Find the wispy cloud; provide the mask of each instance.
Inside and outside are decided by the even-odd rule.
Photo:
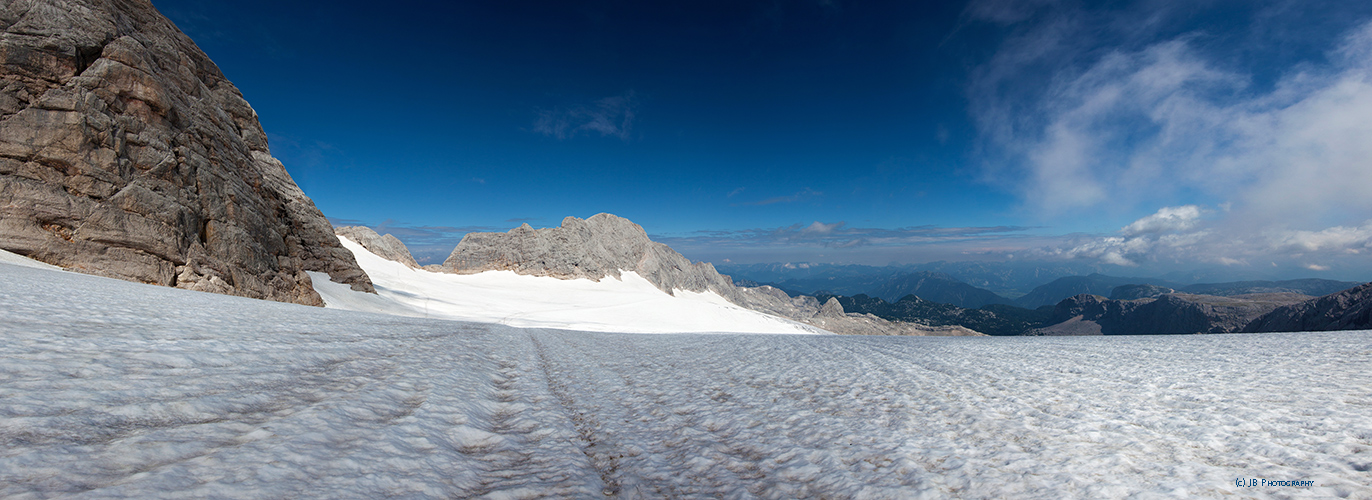
[[[1094,207],[1138,207],[1197,191],[1220,201],[1233,201],[1235,213],[1264,219],[1306,223],[1333,214],[1372,209],[1372,171],[1365,161],[1372,153],[1372,75],[1372,24],[1361,25],[1328,50],[1325,62],[1293,63],[1271,87],[1253,85],[1254,78],[1204,50],[1205,33],[1188,33],[1149,42],[1150,29],[1176,2],[1151,2],[1158,12],[1101,14],[1064,8],[1030,18],[1021,11],[1035,6],[1004,7],[1004,2],[978,2],[977,12],[1002,12],[999,22],[1024,21],[994,58],[975,73],[970,91],[973,112],[989,148],[1002,154],[1011,168],[991,171],[993,177],[1018,187],[1027,205],[1051,216]],[[1099,46],[1096,31],[1118,31],[1114,45]]]
[[[1245,231],[1222,219],[1207,220],[1201,216],[1207,211],[1197,206],[1166,207],[1123,228],[1116,235],[1068,235],[1053,244],[1020,252],[1026,257],[1054,260],[1090,260],[1113,265],[1133,267],[1175,268],[1179,265],[1211,264],[1232,267],[1267,266],[1323,271],[1334,269],[1355,273],[1369,272],[1367,255],[1372,253],[1372,218],[1357,226],[1336,226],[1316,231],[1270,228],[1252,232]]]
[[[1114,10],[1090,10],[1072,2],[1012,2],[985,0],[969,4],[966,16],[1000,26],[1006,35],[998,52],[974,72],[968,87],[970,110],[980,132],[988,179],[1018,192],[1027,208],[1047,221],[1069,220],[1085,211],[1124,214],[1144,209],[1157,211],[1106,235],[1070,235],[1031,252],[1042,257],[1092,260],[1128,266],[1218,264],[1232,266],[1281,266],[1308,270],[1366,268],[1372,209],[1372,134],[1372,22],[1349,20],[1349,31],[1322,39],[1301,26],[1303,41],[1324,40],[1308,47],[1324,56],[1292,59],[1263,58],[1264,34],[1281,30],[1257,24],[1282,17],[1254,15],[1253,26],[1217,45],[1215,32],[1177,30],[1175,21],[1193,13],[1187,2],[1160,0],[1117,4]],[[1266,65],[1248,64],[1225,55],[1242,53]]]
[[[593,102],[568,105],[540,111],[533,127],[534,132],[559,139],[566,139],[583,134],[597,134],[603,137],[615,137],[626,141],[631,138],[635,119],[638,112],[639,103],[635,92],[631,90],[622,94],[598,99]]]
[[[803,190],[790,195],[773,197],[757,201],[742,203],[738,205],[761,206],[783,203],[792,203],[824,195],[823,193],[809,188]],[[742,191],[742,187],[730,194],[730,197]]]
[[[958,241],[963,242],[991,237],[999,238],[1025,231],[1030,228],[1011,226],[981,227],[954,227],[920,226],[891,229],[850,227],[843,221],[828,223],[814,221],[809,224],[795,224],[783,227],[722,231],[705,230],[679,235],[656,235],[652,239],[672,245],[684,245],[697,246],[707,245],[723,247],[738,246],[802,246],[840,248],[849,248],[859,246],[901,246]]]

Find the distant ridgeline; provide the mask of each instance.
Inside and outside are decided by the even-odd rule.
[[[1166,334],[1344,330],[1372,328],[1372,284],[1362,285],[1326,280],[1309,279],[1273,282],[1255,281],[1184,286],[1180,290],[1152,284],[1122,284],[1110,290],[1110,298],[1084,293],[1065,298],[1055,305],[1030,309],[1002,304],[993,304],[977,308],[965,308],[908,295],[893,303],[862,294],[846,297],[821,292],[815,295],[820,300],[836,300],[849,312],[868,313],[893,321],[909,321],[941,326],[957,325],[991,335],[1077,335]],[[1094,275],[1080,279],[1064,278],[1044,286],[1061,290],[1078,285],[1117,281],[1117,278]],[[1335,291],[1319,299],[1302,292],[1319,291]],[[1207,291],[1211,294],[1186,293],[1193,290]]]
[[[504,233],[468,233],[442,265],[423,266],[428,271],[467,274],[496,270],[559,278],[602,280],[632,270],[669,294],[679,290],[716,293],[734,304],[840,333],[898,335],[961,335],[977,333],[996,335],[1172,334],[1265,331],[1290,325],[1315,325],[1321,328],[1364,328],[1368,323],[1358,315],[1361,294],[1309,306],[1314,295],[1337,294],[1358,284],[1318,279],[1183,285],[1147,278],[1119,278],[1099,274],[1060,277],[1035,288],[1018,300],[1011,300],[939,272],[900,269],[892,275],[878,276],[883,267],[817,265],[802,271],[819,275],[803,279],[788,278],[787,285],[837,283],[850,290],[862,285],[879,294],[905,293],[896,301],[861,293],[846,295],[823,290],[798,294],[742,276],[735,280],[721,274],[709,263],[692,262],[665,245],[651,240],[640,226],[615,215],[599,214],[587,219],[567,217],[559,227],[537,229],[524,225]],[[382,236],[367,228],[345,227],[336,231],[385,258],[418,268],[403,244],[390,235]],[[782,276],[786,270],[773,266],[752,266],[763,271],[753,277]],[[1012,304],[1048,301],[1055,302],[1030,309]],[[1320,314],[1333,315],[1332,319],[1305,320]],[[1333,307],[1343,307],[1338,313],[1325,313]]]

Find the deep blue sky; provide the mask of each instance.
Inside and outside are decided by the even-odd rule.
[[[1372,240],[1372,187],[1330,188],[1372,181],[1358,134],[1370,129],[1368,70],[1372,65],[1372,7],[1356,2],[1007,2],[709,1],[671,2],[356,2],[157,0],[155,4],[211,56],[257,110],[276,155],[323,212],[337,222],[376,226],[405,240],[422,260],[441,261],[465,231],[557,226],[562,217],[608,212],[627,217],[689,257],[720,262],[810,261],[872,263],[978,259],[1086,260],[1146,270],[1211,266],[1342,275],[1365,273]],[[1301,140],[1315,122],[1329,129]],[[1321,176],[1319,186],[1290,179]]]

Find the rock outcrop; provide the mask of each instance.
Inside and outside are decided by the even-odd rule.
[[[624,218],[602,213],[584,220],[576,217],[566,217],[559,228],[534,229],[526,223],[505,233],[467,233],[442,265],[444,271],[459,274],[471,274],[494,270],[506,270],[525,275],[545,276],[563,279],[589,279],[595,281],[608,277],[619,278],[622,271],[633,271],[671,295],[675,289],[697,292],[712,291],[736,303],[739,296],[731,281],[720,275],[710,263],[693,263],[666,245],[651,241],[642,227]]]
[[[403,264],[412,268],[421,268],[406,246],[397,238],[390,234],[380,235],[370,228],[359,226],[346,226],[335,228],[335,234],[342,237],[346,237],[362,246],[369,251],[383,258]]]
[[[792,298],[782,291],[769,286],[745,288],[735,286],[730,278],[719,274],[710,263],[693,263],[666,245],[651,241],[641,227],[626,219],[609,214],[598,214],[587,219],[568,217],[556,228],[534,229],[526,224],[505,233],[467,233],[442,266],[424,266],[429,270],[462,274],[471,274],[494,270],[505,270],[527,275],[596,280],[620,277],[623,271],[633,271],[670,295],[676,290],[714,293],[739,306],[839,333],[885,335],[981,335],[961,327],[935,327],[914,323],[891,322],[869,314],[845,313],[837,302],[822,305],[814,297],[804,296]]]
[[[1355,330],[1372,329],[1372,283],[1368,283],[1347,290],[1302,302],[1277,308],[1252,322],[1244,328],[1244,332],[1278,332]]]
[[[1055,307],[1048,326],[1038,330],[1035,334],[1056,335],[1079,335],[1093,331],[1108,335],[1227,333],[1242,331],[1253,320],[1279,307],[1307,300],[1308,296],[1296,294],[1257,294],[1226,297],[1172,293],[1167,293],[1154,298],[1131,300],[1113,300],[1094,295],[1082,294],[1065,299]]]
[[[322,305],[305,271],[320,271],[356,290],[372,291],[370,280],[339,242],[327,220],[271,154],[256,114],[214,63],[188,38],[146,0],[8,0],[0,4],[0,182],[0,248],[76,271],[160,285],[305,304]]]

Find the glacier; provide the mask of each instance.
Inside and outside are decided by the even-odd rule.
[[[712,292],[675,291],[670,296],[633,271],[621,271],[621,278],[606,277],[598,281],[521,275],[511,271],[489,271],[465,275],[434,272],[413,268],[377,255],[343,235],[338,238],[372,279],[377,294],[353,291],[349,286],[330,281],[327,274],[310,272],[314,286],[329,308],[407,316],[505,324],[510,326],[554,328],[587,331],[633,333],[752,333],[825,334],[829,332],[794,321],[741,307]]]
[[[12,264],[0,261],[0,498],[444,498],[691,497],[758,498],[836,497],[849,498],[1372,498],[1372,332],[1069,338],[864,337],[827,335],[639,334],[572,331],[325,309],[179,290]],[[1312,486],[1246,485],[1253,479],[1312,481]]]

